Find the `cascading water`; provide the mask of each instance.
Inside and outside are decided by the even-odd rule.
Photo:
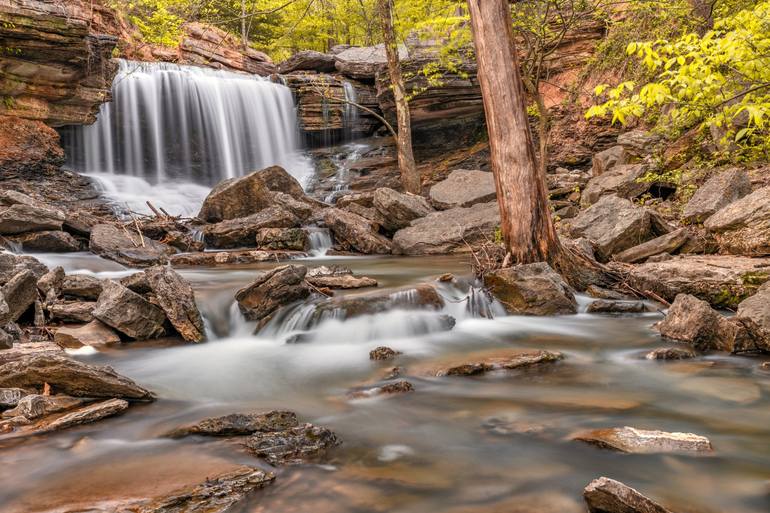
[[[313,174],[310,159],[300,153],[295,108],[290,89],[260,76],[165,63],[144,63],[120,61],[120,69],[112,87],[113,101],[102,106],[96,123],[89,126],[69,127],[61,130],[70,168],[94,176],[102,185],[105,194],[133,209],[145,210],[144,201],[153,198],[162,206],[180,213],[181,202],[196,209],[210,187],[223,179],[236,177],[271,165],[282,165],[304,185]]]
[[[358,109],[355,105],[358,101],[357,93],[354,86],[349,81],[343,81],[343,89],[345,96],[346,103],[345,106],[344,118],[346,133],[346,137],[351,140],[352,137],[352,132],[358,121]]]

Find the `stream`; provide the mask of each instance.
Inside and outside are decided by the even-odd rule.
[[[444,312],[391,311],[346,321],[326,320],[306,343],[286,343],[289,329],[265,329],[257,336],[232,305],[234,292],[274,264],[179,271],[192,283],[209,331],[209,342],[196,346],[167,340],[130,344],[93,354],[74,354],[85,362],[109,365],[158,394],[158,402],[134,406],[124,415],[3,449],[0,498],[2,512],[89,511],[77,508],[129,498],[160,495],[241,463],[269,468],[227,440],[191,438],[172,441],[161,436],[178,425],[226,413],[291,409],[303,420],[332,428],[343,442],[327,464],[271,469],[278,475],[275,484],[251,495],[235,512],[328,512],[582,512],[582,489],[590,480],[603,475],[625,482],[680,512],[760,513],[770,510],[770,373],[759,371],[756,359],[717,355],[672,362],[646,361],[645,351],[667,345],[650,326],[662,317],[657,313],[620,317],[582,313],[574,316],[542,318],[496,315],[492,320],[479,315],[500,310],[488,301],[469,309],[463,299],[470,279],[469,256],[421,258],[325,257],[297,261],[309,266],[338,264],[378,280],[382,289],[433,281],[440,273],[453,272],[461,285],[442,284],[439,289],[448,302]],[[585,428],[625,426],[697,433],[711,439],[715,452],[705,456],[620,454],[569,440],[569,434]],[[423,378],[411,371],[453,355],[485,354],[510,348],[542,348],[564,352],[565,361],[544,368],[495,373],[480,377]],[[407,394],[350,400],[348,390],[376,381],[393,365],[403,366],[415,390]],[[61,265],[68,271],[115,278],[131,271],[89,254],[37,255],[48,266]],[[368,352],[383,344],[405,353],[394,362],[370,362]],[[451,331],[435,331],[430,316],[452,314],[458,322]]]

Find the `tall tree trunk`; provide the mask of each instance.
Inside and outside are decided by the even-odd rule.
[[[398,131],[396,140],[398,155],[398,161],[402,185],[405,191],[416,194],[421,193],[421,179],[415,163],[412,145],[411,119],[404,81],[401,71],[398,45],[393,24],[393,0],[377,0],[378,13],[381,21],[383,40],[386,52],[389,76],[394,97],[397,117],[397,127]]]
[[[241,30],[242,44],[244,51],[248,46],[248,36],[246,14],[246,0],[241,0]]]
[[[526,100],[513,38],[510,14],[507,0],[468,0],[478,66],[478,74],[484,105],[491,151],[491,165],[495,178],[498,202],[501,215],[501,229],[505,243],[512,256],[512,263],[553,262],[559,259],[561,247],[551,217],[547,197],[544,174],[538,164],[526,111]]]

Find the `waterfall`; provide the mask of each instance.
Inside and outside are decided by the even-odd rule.
[[[310,229],[308,234],[310,243],[310,255],[316,257],[324,257],[331,248],[333,243],[330,231],[325,228]]]
[[[134,180],[116,181],[115,177],[132,177],[148,184],[158,193],[167,184],[196,184],[198,189],[186,190],[181,194],[187,202],[194,201],[211,186],[224,179],[237,177],[251,171],[277,164],[284,167],[304,185],[312,175],[311,160],[300,152],[295,106],[290,89],[260,76],[166,63],[142,63],[122,60],[112,88],[113,101],[102,105],[96,123],[89,126],[64,127],[61,132],[69,167],[79,172],[97,177],[108,196],[112,187],[122,193],[117,201],[131,205],[131,194],[139,184]],[[159,201],[179,201],[178,185]],[[136,192],[137,199],[147,199],[145,190]]]
[[[347,81],[343,81],[343,89],[346,101],[344,115],[344,119],[346,135],[346,138],[351,139],[353,130],[358,122],[358,108],[353,103],[358,103],[357,93],[353,85]]]

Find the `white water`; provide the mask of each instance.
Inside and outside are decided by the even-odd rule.
[[[326,257],[328,250],[332,248],[333,243],[330,231],[325,228],[317,228],[315,229],[311,229],[308,234],[310,243],[310,249],[309,254],[313,257]]]
[[[149,200],[174,214],[188,214],[196,211],[207,189],[223,179],[231,178],[272,165],[282,165],[305,186],[313,175],[312,162],[300,150],[295,107],[290,89],[260,76],[165,63],[144,63],[120,61],[120,70],[112,86],[113,101],[102,106],[96,123],[89,126],[69,127],[61,132],[68,159],[68,165],[76,171],[94,176],[108,196],[120,205],[138,211],[149,211],[144,201]]]

